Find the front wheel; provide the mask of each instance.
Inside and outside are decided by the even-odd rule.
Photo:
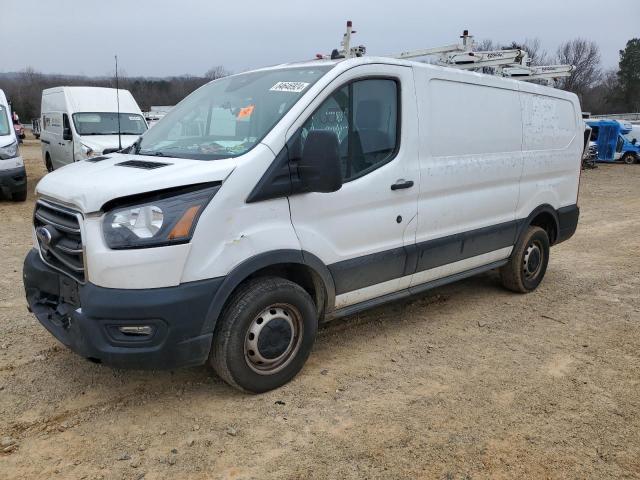
[[[309,355],[317,333],[318,317],[315,305],[309,294],[299,285],[278,277],[262,277],[247,282],[234,294],[216,326],[210,357],[210,364],[219,376],[233,387],[252,393],[262,393],[279,387],[287,383],[300,371]]]
[[[550,247],[549,237],[544,229],[534,226],[529,226],[519,239],[514,248],[507,264],[500,268],[500,274],[503,286],[512,291],[519,293],[527,293],[536,289],[541,282],[546,272],[549,259]]]
[[[622,158],[622,161],[626,164],[630,165],[635,163],[636,161],[636,156],[632,153],[628,152],[630,153],[626,153]]]

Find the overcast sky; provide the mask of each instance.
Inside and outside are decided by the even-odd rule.
[[[29,66],[46,73],[105,75],[113,72],[113,55],[118,54],[121,69],[131,76],[201,75],[215,64],[235,72],[262,66],[311,58],[317,53],[328,53],[339,44],[346,20],[351,19],[357,32],[355,42],[366,46],[369,54],[382,54],[455,43],[463,28],[468,28],[477,40],[489,38],[504,43],[538,37],[546,49],[553,52],[561,42],[578,37],[594,40],[600,47],[604,66],[611,69],[618,64],[618,52],[632,36],[640,36],[640,0],[534,0],[530,1],[470,0],[438,1],[416,0],[342,0],[299,1],[287,0],[24,0],[0,0],[0,71],[19,71]]]

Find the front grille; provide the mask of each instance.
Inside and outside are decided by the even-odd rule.
[[[81,215],[75,211],[43,201],[37,201],[34,213],[34,225],[38,242],[43,260],[50,266],[61,272],[82,283],[85,283],[85,271],[80,223]]]

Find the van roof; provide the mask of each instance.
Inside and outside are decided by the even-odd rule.
[[[55,87],[43,90],[43,108],[44,106],[45,98],[55,94],[64,94],[67,100],[69,107],[75,112],[116,112],[118,99],[120,106],[120,111],[124,113],[140,113],[140,109],[132,95],[128,90],[103,87],[61,86],[63,87]],[[117,91],[119,99],[115,96]]]
[[[501,85],[508,88],[534,93],[538,93],[560,98],[578,99],[573,93],[548,86],[506,77],[488,74],[446,66],[431,64],[419,61],[380,56],[365,56],[346,59],[317,59],[281,64],[258,69],[251,71],[259,71],[298,67],[339,66],[343,71],[358,65],[377,64],[404,66],[420,69],[454,72],[459,79],[474,79],[472,83],[482,82],[496,86]]]

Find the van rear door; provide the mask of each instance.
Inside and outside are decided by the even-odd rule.
[[[309,193],[291,196],[289,200],[293,225],[303,249],[319,257],[330,268],[336,287],[336,309],[408,288],[414,268],[409,259],[414,242],[419,185],[416,105],[412,69],[408,67],[383,65],[364,65],[349,70],[340,76],[310,105],[298,124],[293,126],[288,137],[299,134],[304,138],[309,130],[329,130],[335,132],[340,142],[344,185],[334,193]]]

